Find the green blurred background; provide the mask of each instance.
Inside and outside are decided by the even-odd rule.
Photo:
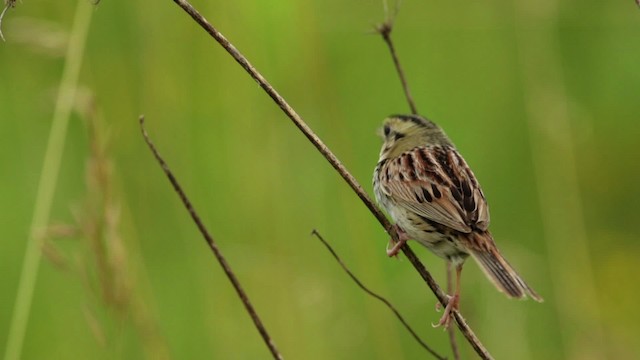
[[[413,359],[427,356],[387,309],[355,287],[310,231],[317,228],[364,283],[391,300],[427,342],[444,354],[451,354],[446,333],[429,325],[440,317],[434,310],[435,299],[406,259],[391,260],[385,254],[387,235],[345,183],[244,71],[172,1],[103,1],[94,7],[78,84],[80,91],[70,120],[48,228],[37,230],[45,250],[38,273],[22,350],[24,359],[201,358],[256,359],[270,356],[229,283],[144,144],[136,118],[144,112],[150,134],[189,195],[238,276],[283,355],[290,359]],[[493,233],[504,254],[546,301],[512,301],[496,291],[471,260],[464,270],[461,310],[496,359],[629,359],[640,354],[639,289],[634,280],[640,253],[636,220],[640,205],[637,139],[640,135],[640,11],[632,1],[405,1],[401,6],[393,36],[420,112],[443,126],[474,169],[490,202]],[[385,115],[409,111],[385,45],[369,30],[384,19],[382,1],[215,1],[193,4],[238,47],[313,128],[371,194],[371,176],[381,144],[375,133]],[[6,42],[0,44],[0,175],[0,350],[6,347],[55,102],[65,58],[65,44],[73,26],[76,3],[25,1],[7,13],[3,26]],[[445,279],[444,262],[415,244],[411,245],[442,285]],[[471,348],[459,337],[463,358],[474,358]]]

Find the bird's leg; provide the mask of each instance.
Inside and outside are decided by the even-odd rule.
[[[449,260],[447,260],[446,262],[445,260],[446,280],[446,289],[447,299],[451,298],[451,296],[454,290],[453,289],[453,276],[452,272],[453,266],[453,262]],[[436,311],[439,312],[443,308],[442,304],[438,301],[436,301],[435,306]]]
[[[462,265],[456,265],[456,289],[454,294],[450,297],[447,305],[444,310],[444,314],[443,315],[437,324],[432,326],[435,327],[444,326],[445,329],[449,327],[451,320],[453,316],[453,311],[458,310],[460,295],[460,280],[462,268]]]
[[[393,238],[390,239],[389,244],[386,251],[388,256],[392,257],[397,255],[404,244],[410,239],[406,233],[396,224],[394,224],[393,227],[396,232],[398,236],[398,242],[395,242]],[[391,246],[391,248],[388,247]]]

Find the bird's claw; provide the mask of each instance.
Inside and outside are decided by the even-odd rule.
[[[396,224],[394,224],[393,227],[398,237],[398,241],[395,241],[393,237],[391,238],[387,247],[386,252],[389,257],[393,257],[397,256],[401,249],[404,245],[409,239],[406,233]]]
[[[402,247],[406,242],[406,240],[401,240],[397,242],[395,242],[392,237],[390,240],[386,250],[386,252],[389,257],[393,257],[397,256],[400,251]],[[388,246],[392,244],[394,245],[390,248]]]
[[[449,327],[451,323],[451,319],[454,313],[458,308],[459,301],[459,297],[456,293],[456,295],[450,296],[447,295],[449,300],[447,305],[444,310],[443,316],[440,319],[437,324],[432,324],[432,327],[436,328],[442,326],[445,330]],[[436,303],[436,309],[438,312],[441,306],[440,303]]]
[[[435,303],[435,308],[436,312],[440,312],[443,307],[443,306],[439,301]],[[451,295],[446,294],[444,295],[448,298],[447,299],[449,303],[453,297]]]

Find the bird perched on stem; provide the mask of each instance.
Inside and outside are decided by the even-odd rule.
[[[385,119],[381,134],[384,140],[379,160],[374,172],[373,182],[376,199],[393,218],[399,239],[387,252],[389,256],[395,256],[407,240],[415,239],[434,253],[452,263],[456,269],[456,286],[442,317],[436,326],[449,326],[452,311],[458,309],[460,293],[460,277],[463,264],[469,255],[474,258],[482,270],[500,291],[513,298],[524,298],[528,296],[541,303],[542,298],[520,277],[499,251],[488,228],[490,220],[488,206],[478,181],[469,167],[442,129],[434,123],[418,115],[395,115]]]

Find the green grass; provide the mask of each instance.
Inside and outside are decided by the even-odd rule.
[[[148,130],[236,272],[284,356],[290,359],[413,359],[426,355],[383,306],[357,289],[309,232],[316,227],[367,285],[390,299],[428,342],[442,352],[449,352],[446,333],[433,329],[435,300],[408,262],[389,260],[384,253],[387,236],[355,195],[274,104],[229,56],[171,1],[104,2],[94,8],[79,78],[80,87],[90,89],[109,135],[107,154],[115,170],[109,182],[120,212],[117,230],[124,243],[132,302],[124,313],[105,305],[99,296],[97,277],[82,278],[79,264],[92,263],[92,255],[79,238],[53,240],[70,266],[66,272],[44,257],[38,270],[31,305],[26,329],[21,358],[84,359],[159,357],[167,347],[171,358],[268,358],[268,351],[217,264],[144,144],[137,126],[138,114],[146,114]],[[638,72],[640,20],[633,2],[553,2],[547,7],[531,2],[490,1],[481,3],[404,1],[393,35],[419,110],[445,128],[478,176],[491,206],[492,232],[506,257],[545,299],[545,303],[510,301],[496,291],[472,262],[464,268],[461,308],[472,327],[497,359],[540,359],[631,358],[637,353],[640,315],[633,300],[640,295],[633,283],[634,267],[640,251],[635,216],[640,209],[637,152],[640,76]],[[366,32],[383,18],[381,2],[291,1],[198,2],[193,4],[233,42],[304,118],[368,191],[380,144],[375,132],[385,115],[408,111],[383,40]],[[71,32],[76,4],[23,2],[9,12],[3,23],[6,42],[0,45],[0,129],[4,151],[0,152],[0,220],[0,351],[5,354],[33,215],[38,205],[38,185],[50,131],[65,58],[44,55],[18,40],[18,17],[48,20]],[[71,114],[48,223],[75,223],[74,212],[90,197],[84,178],[91,145],[83,115]],[[444,262],[413,244],[428,268],[444,284]],[[461,340],[463,358],[473,358],[471,349]],[[566,105],[566,116],[556,111],[557,101]],[[548,132],[560,125],[569,130]]]

